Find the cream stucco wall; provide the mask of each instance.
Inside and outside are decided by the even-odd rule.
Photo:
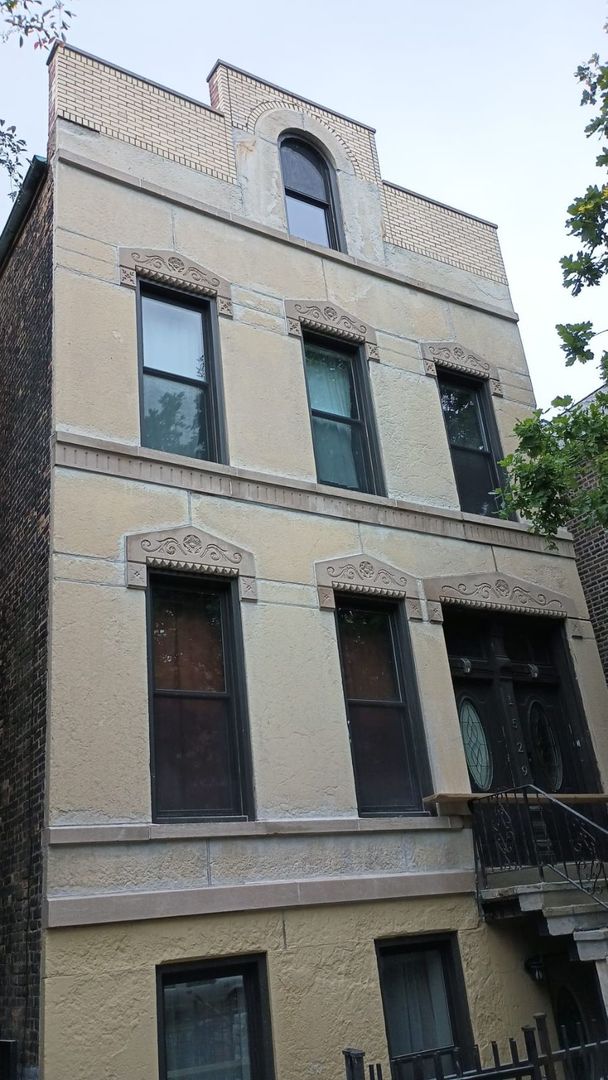
[[[257,953],[266,954],[276,1075],[282,1080],[303,1080],[312,1074],[334,1080],[342,1075],[342,1050],[349,1045],[365,1050],[369,1060],[387,1064],[387,1049],[374,941],[439,931],[457,933],[474,1033],[484,1045],[493,1037],[503,1043],[537,1012],[550,1009],[545,990],[522,972],[529,943],[517,930],[499,931],[480,923],[473,898],[456,897],[387,902],[166,920],[49,931],[46,936],[44,974],[44,1013],[46,1020],[43,1080],[116,1080],[153,1080],[158,1076],[157,1047],[156,965],[189,960]]]

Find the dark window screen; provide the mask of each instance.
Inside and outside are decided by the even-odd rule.
[[[339,636],[352,756],[359,809],[361,813],[397,813],[420,808],[420,790],[415,767],[415,756],[410,733],[410,723],[395,652],[397,641],[394,613],[389,609],[363,607],[340,604],[337,611]]]
[[[237,816],[242,814],[242,801],[238,776],[238,754],[234,696],[226,655],[231,639],[227,594],[191,585],[175,585],[156,581],[152,590],[152,621],[155,805],[160,816]]]
[[[490,516],[498,513],[499,507],[497,496],[492,494],[499,484],[495,455],[490,444],[480,386],[441,375],[439,379],[440,397],[462,511]]]

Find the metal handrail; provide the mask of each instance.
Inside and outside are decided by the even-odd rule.
[[[550,870],[557,876],[589,897],[599,906],[608,909],[608,829],[559,799],[558,795],[547,793],[533,784],[507,789],[471,800],[470,806],[473,819],[476,856],[479,875],[484,885],[488,884],[488,873],[526,869],[534,866],[538,869],[541,880],[545,881],[545,871]]]

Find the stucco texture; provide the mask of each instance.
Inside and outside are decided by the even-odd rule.
[[[342,1049],[351,1045],[365,1050],[369,1060],[387,1063],[387,1049],[374,941],[420,933],[457,932],[474,1032],[502,1041],[549,1006],[542,986],[533,983],[522,969],[527,943],[514,928],[498,932],[479,922],[474,899],[456,897],[346,905],[198,918],[185,918],[47,932],[45,954],[44,1009],[45,1025],[44,1080],[154,1080],[158,1076],[155,965],[230,955],[266,953],[276,1075],[283,1080],[304,1080],[314,1075],[334,1080],[342,1074]]]

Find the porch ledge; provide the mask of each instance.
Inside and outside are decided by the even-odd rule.
[[[444,816],[470,816],[471,812],[470,807],[471,802],[489,798],[493,795],[499,795],[503,792],[478,792],[458,793],[440,792],[425,797],[423,801],[426,807],[436,806]],[[547,797],[531,792],[526,795],[509,790],[509,802],[526,801],[531,804],[556,801],[568,806],[608,803],[608,793],[547,793]]]

